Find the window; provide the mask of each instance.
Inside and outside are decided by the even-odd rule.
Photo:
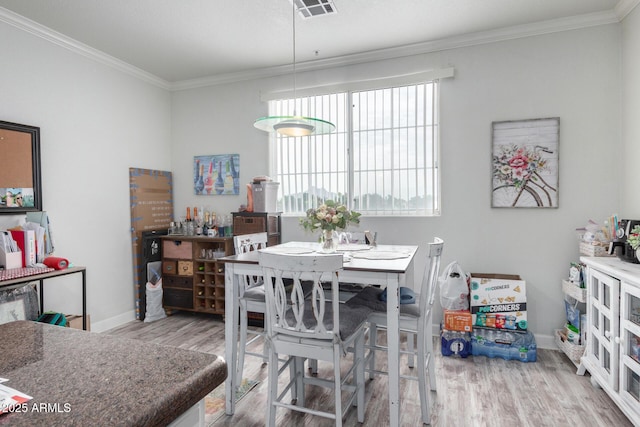
[[[420,84],[380,89],[337,93],[293,99],[269,101],[269,115],[292,115],[295,109],[299,115],[317,117],[332,121],[336,126],[336,133],[298,138],[273,136],[272,147],[274,179],[280,183],[282,211],[286,214],[300,214],[328,199],[339,201],[365,215],[438,215],[440,207],[439,199],[438,144],[438,83],[434,81]]]

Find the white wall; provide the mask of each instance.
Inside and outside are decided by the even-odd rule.
[[[625,214],[625,218],[640,219],[640,164],[640,108],[640,7],[636,7],[625,19],[622,24],[622,94],[622,120],[622,133],[623,149],[618,157],[624,172],[623,177],[621,211]]]
[[[170,94],[166,91],[6,24],[0,22],[0,52],[3,59],[0,69],[0,120],[38,126],[41,130],[41,146],[43,205],[50,215],[56,247],[55,255],[68,258],[73,264],[87,266],[88,308],[94,329],[106,329],[118,321],[135,319],[130,228],[128,167],[170,170]],[[79,314],[81,310],[80,277],[69,276],[45,282],[45,309]],[[24,220],[24,216],[0,216],[0,228],[13,225]]]
[[[573,31],[526,38],[374,63],[298,74],[298,87],[310,86],[363,77],[383,76],[450,66],[455,66],[456,78],[443,81],[441,90],[442,216],[433,218],[364,218],[360,229],[377,229],[380,242],[420,244],[423,257],[425,243],[437,235],[445,240],[443,264],[457,259],[467,271],[518,274],[526,279],[530,329],[537,335],[539,346],[552,346],[553,330],[562,326],[565,317],[560,281],[568,276],[569,262],[579,259],[575,230],[591,219],[600,220],[619,210],[618,184],[620,176],[618,158],[610,154],[620,152],[620,37],[618,24]],[[249,182],[252,176],[267,173],[267,135],[252,128],[253,121],[266,113],[266,104],[259,102],[258,92],[290,89],[291,78],[286,76],[178,92],[173,97],[173,144],[172,162],[176,188],[176,210],[203,205],[223,213],[231,212],[247,199],[243,188],[241,196],[193,196],[191,173],[194,155],[240,153],[241,183]],[[491,209],[490,204],[491,174],[491,121],[560,117],[560,207],[556,209]],[[283,240],[309,239],[298,225],[297,218],[284,218],[283,223]],[[418,261],[416,268],[421,272],[424,262]]]
[[[443,81],[441,111],[443,216],[432,218],[363,218],[361,229],[376,229],[382,242],[420,244],[422,256],[425,242],[437,235],[446,240],[443,262],[458,260],[467,271],[517,273],[527,280],[530,326],[541,346],[551,345],[552,331],[564,322],[560,280],[566,276],[569,262],[579,258],[574,230],[589,219],[600,220],[614,212],[639,215],[638,206],[622,210],[618,184],[624,170],[620,166],[622,113],[636,117],[637,103],[621,111],[621,25],[609,25],[385,61],[298,74],[299,87],[452,66],[456,69],[456,78]],[[241,183],[249,182],[252,176],[268,173],[267,135],[251,127],[254,120],[266,113],[266,104],[259,101],[259,92],[290,89],[291,77],[284,76],[170,93],[6,25],[0,23],[1,52],[10,59],[0,69],[0,119],[42,127],[42,164],[44,207],[51,214],[56,240],[56,254],[88,267],[89,309],[94,325],[104,328],[133,317],[134,301],[129,227],[128,168],[132,166],[173,171],[176,215],[180,215],[186,206],[205,206],[225,215],[237,209],[247,196],[243,188],[241,196],[194,196],[192,186],[193,155],[240,153]],[[560,116],[560,209],[516,210],[490,208],[490,129],[492,121]],[[79,289],[74,283],[50,284],[47,308],[70,312],[79,312]],[[625,73],[637,70],[638,19],[637,10],[624,22]],[[284,240],[308,238],[297,225],[297,218],[284,219]],[[625,127],[625,150],[637,149],[637,125]],[[638,93],[637,71],[625,80],[625,89]],[[0,216],[0,225],[17,219]]]

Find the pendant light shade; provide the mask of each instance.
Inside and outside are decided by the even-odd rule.
[[[331,122],[316,118],[300,116],[296,114],[295,103],[293,116],[268,116],[257,119],[254,123],[255,128],[268,132],[276,132],[283,136],[294,137],[298,137],[330,133],[335,130],[335,125]],[[293,44],[293,76],[294,82],[293,87],[294,99],[294,103],[296,98],[296,68],[295,25],[295,2],[292,0]]]
[[[296,137],[332,133],[335,129],[335,125],[327,121],[315,118],[296,116],[268,116],[257,119],[254,124],[256,128],[267,132],[271,132],[275,131],[284,136]]]

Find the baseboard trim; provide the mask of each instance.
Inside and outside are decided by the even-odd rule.
[[[114,328],[122,325],[131,321],[136,320],[135,310],[131,310],[131,311],[123,313],[119,315],[97,322],[91,325],[91,330],[94,332],[103,332]]]

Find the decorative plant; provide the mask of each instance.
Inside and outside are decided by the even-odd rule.
[[[634,250],[638,249],[639,246],[640,248],[640,226],[636,225],[631,231],[628,237],[627,238],[627,242]]]
[[[338,204],[332,200],[328,200],[316,209],[309,209],[306,213],[306,217],[300,219],[300,224],[306,231],[325,230],[340,230],[344,229],[351,224],[359,224],[361,214],[352,210],[348,210],[346,206],[342,204]]]

